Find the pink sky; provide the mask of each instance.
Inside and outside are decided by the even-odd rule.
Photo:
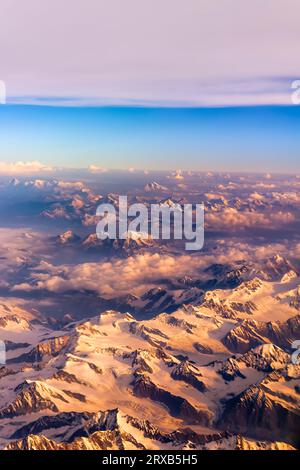
[[[300,0],[143,0],[25,0],[1,0],[0,57],[0,79],[6,82],[8,96],[31,102],[33,96],[60,97],[77,97],[88,103],[94,99],[104,103],[121,104],[135,102],[143,103],[196,104],[237,104],[290,103],[289,80],[300,78],[299,46],[300,42]]]

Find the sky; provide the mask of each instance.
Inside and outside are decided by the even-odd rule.
[[[300,78],[299,46],[300,42],[300,4],[298,0],[166,0],[110,0],[64,0],[29,0],[22,2],[15,0],[1,0],[0,57],[0,80],[6,83],[7,105],[0,105],[0,161],[39,160],[46,164],[79,167],[88,163],[114,168],[165,168],[246,170],[250,164],[252,171],[297,171],[299,156],[299,107],[292,103],[292,82]]]
[[[253,171],[300,172],[299,158],[300,148],[300,107],[296,106],[201,108],[185,108],[75,107],[19,106],[0,106],[0,126],[3,137],[0,141],[0,160],[8,161],[25,160],[38,160],[49,166],[64,166],[75,168],[96,165],[105,168],[124,169],[129,168],[170,170],[176,168],[191,170]]]

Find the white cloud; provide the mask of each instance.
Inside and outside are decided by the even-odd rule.
[[[93,173],[103,173],[107,172],[107,169],[104,168],[96,165],[90,165],[89,167],[89,171]]]
[[[265,200],[265,196],[257,192],[252,193],[249,197],[249,198],[253,200],[261,201]]]
[[[261,248],[251,247],[246,244],[226,241],[226,247],[220,240],[218,248],[213,254],[198,253],[175,256],[170,255],[145,253],[123,259],[117,259],[101,262],[90,262],[67,265],[55,265],[48,262],[42,262],[32,269],[30,279],[13,286],[12,291],[24,291],[47,290],[57,294],[72,290],[93,290],[103,297],[111,298],[130,293],[140,294],[166,279],[170,281],[180,278],[186,275],[193,276],[199,276],[203,280],[206,276],[203,270],[212,264],[217,263],[227,264],[236,260],[255,259],[263,259],[267,256],[285,251],[287,247],[279,244]]]
[[[45,290],[59,295],[70,290],[82,291],[91,290],[106,298],[111,298],[130,293],[139,295],[154,286],[163,285],[166,279],[170,281],[181,278],[186,275],[204,280],[210,276],[204,270],[209,266],[216,263],[225,264],[243,260],[245,264],[253,262],[260,266],[262,261],[275,254],[280,254],[289,258],[299,259],[300,251],[300,244],[284,240],[280,243],[271,243],[261,246],[252,245],[246,242],[242,242],[235,238],[216,241],[215,248],[212,253],[200,252],[192,254],[172,255],[168,254],[150,253],[140,254],[126,258],[115,258],[108,260],[93,262],[82,262],[76,263],[76,252],[72,258],[71,264],[57,264],[54,259],[53,247],[45,235],[18,229],[0,229],[0,240],[3,248],[0,252],[4,269],[2,279],[11,288],[11,292],[32,292],[40,290]],[[20,269],[27,265],[26,275],[20,279]]]
[[[26,162],[22,161],[12,162],[8,162],[0,161],[0,173],[9,174],[29,174],[34,173],[49,172],[53,170],[52,167],[45,165],[38,161],[30,161]]]
[[[109,261],[101,263],[83,263],[72,266],[55,266],[42,264],[35,269],[33,275],[35,282],[34,284],[23,283],[15,286],[13,290],[22,290],[26,291],[38,289],[44,289],[58,293],[73,289],[80,290],[89,289],[94,290],[101,295],[109,297],[113,297],[130,292],[144,291],[150,287],[158,280],[162,278],[166,278],[170,279],[179,277],[185,275],[187,270],[192,271],[206,265],[207,261],[206,257],[195,257],[188,255],[183,255],[178,257],[156,254],[147,254],[127,258]]]
[[[237,230],[245,230],[251,228],[265,228],[274,229],[283,228],[287,225],[296,221],[296,216],[292,213],[287,211],[271,212],[262,212],[240,211],[231,207],[226,207],[221,211],[207,213],[205,219],[206,227],[215,230],[226,230],[230,232]]]

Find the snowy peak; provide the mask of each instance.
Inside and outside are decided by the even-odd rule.
[[[284,274],[283,277],[281,279],[281,283],[288,283],[293,280],[297,278],[298,276],[298,275],[295,271],[291,270]]]
[[[154,181],[147,183],[144,188],[145,191],[148,192],[152,192],[167,191],[168,189],[164,186],[155,181]]]
[[[10,332],[23,331],[30,330],[33,328],[27,320],[16,315],[7,315],[5,316],[1,316],[0,319],[0,330],[4,329]]]
[[[251,429],[250,433],[258,438],[262,437],[266,440],[275,440],[288,442],[296,446],[299,439],[299,433],[300,419],[299,412],[300,400],[298,395],[293,393],[293,400],[291,400],[291,387],[296,386],[297,382],[286,377],[281,371],[276,371],[276,380],[268,382],[267,378],[257,385],[253,385],[234,398],[230,399],[226,402],[222,416],[219,425],[225,426],[230,431],[244,433],[247,429]],[[283,418],[286,426],[277,426]],[[269,375],[275,374],[274,372]]]
[[[225,381],[231,381],[238,377],[244,378],[251,373],[251,369],[254,369],[258,371],[269,373],[275,370],[284,369],[290,361],[290,355],[275,345],[270,343],[271,344],[264,344],[255,348],[240,356],[233,356],[229,358],[223,363],[218,371],[221,374]]]
[[[40,381],[31,381],[27,380],[21,384],[14,390],[17,394],[15,399],[0,410],[0,419],[10,418],[37,412],[44,410],[49,410],[57,413],[59,410],[57,403],[66,403],[67,401],[64,394],[54,388],[47,385]]]
[[[63,233],[59,235],[58,235],[57,239],[58,243],[62,245],[73,244],[80,241],[80,237],[77,235],[71,230],[68,230]]]
[[[253,320],[244,320],[241,324],[234,328],[223,338],[223,342],[229,350],[242,353],[246,352],[250,349],[270,342],[284,349],[289,350],[293,341],[299,338],[300,332],[300,314],[283,323],[279,322],[265,322]]]
[[[285,257],[278,255],[274,255],[274,256],[268,259],[265,266],[265,270],[271,279],[280,279],[286,274],[292,271],[296,272],[296,271],[292,264]]]

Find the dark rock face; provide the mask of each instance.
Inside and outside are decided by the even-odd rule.
[[[251,387],[237,396],[227,401],[221,419],[218,424],[230,431],[243,433],[256,438],[271,439],[275,439],[279,441],[285,441],[297,446],[299,445],[300,413],[298,408],[289,402],[289,397],[282,396],[278,397],[272,395],[269,389],[265,387],[264,382],[259,385]]]
[[[138,322],[131,322],[129,329],[132,334],[140,336],[145,340],[151,345],[159,348],[160,347],[165,347],[166,345],[166,340],[168,340],[169,339],[167,335],[156,329],[148,327],[145,325],[141,324],[140,326]],[[159,338],[161,339],[156,339],[155,336]]]
[[[23,450],[44,450],[51,451],[60,449],[60,445],[54,441],[48,439],[44,436],[30,435],[19,441],[15,441],[10,443],[6,448],[6,450],[20,451]]]
[[[232,381],[236,378],[239,377],[245,379],[245,375],[240,372],[238,361],[237,361],[233,358],[228,359],[222,366],[220,370],[218,371],[225,381],[228,382]]]
[[[120,413],[118,409],[94,413],[61,413],[54,416],[44,416],[33,422],[21,428],[12,435],[10,439],[18,439],[8,444],[6,450],[101,450],[114,449],[123,450],[127,448],[139,450],[146,447],[132,435],[124,430],[119,420]],[[199,434],[188,428],[179,429],[169,433],[160,430],[147,420],[138,419],[124,414],[121,419],[140,431],[144,438],[173,446],[194,448],[198,446],[203,446],[211,442],[218,442],[231,438],[235,440],[235,436],[227,432],[207,434]],[[57,430],[53,432],[65,429],[69,429],[60,433],[58,442],[52,438],[45,437],[42,433],[48,430]]]
[[[5,449],[8,450],[107,450],[111,449],[118,450],[124,450],[123,439],[125,440],[126,438],[134,444],[136,449],[143,449],[144,447],[136,442],[132,436],[128,436],[124,433],[122,437],[118,431],[99,431],[90,436],[88,439],[84,438],[79,438],[70,443],[60,443],[53,440],[49,439],[44,436],[30,435],[18,441],[11,442]]]
[[[213,350],[209,347],[208,346],[204,346],[198,342],[197,342],[193,344],[194,348],[200,353],[202,354],[206,354],[210,355],[213,354]]]
[[[226,381],[231,381],[238,377],[245,378],[245,376],[239,369],[244,366],[248,368],[252,368],[262,372],[269,373],[275,370],[284,368],[290,361],[290,354],[286,353],[280,348],[272,344],[265,344],[249,351],[241,356],[235,355],[224,361],[218,371]]]
[[[63,381],[67,383],[76,383],[82,385],[86,385],[86,383],[85,382],[80,380],[73,374],[71,374],[67,372],[62,369],[60,369],[53,375],[53,379],[60,380],[58,381]]]
[[[290,302],[290,306],[293,307],[298,311],[300,311],[300,288],[299,286],[297,291],[294,297]]]
[[[190,441],[194,444],[199,445],[204,445],[209,442],[220,439],[229,437],[231,434],[227,432],[223,432],[210,434],[199,434],[195,432],[189,428],[184,428],[176,430],[170,433],[163,432],[154,426],[147,420],[140,420],[132,417],[128,417],[128,422],[133,426],[142,431],[145,437],[151,439],[159,441],[163,443],[171,443],[174,445],[184,444]]]
[[[219,264],[213,264],[206,269],[205,272],[215,277],[210,281],[211,287],[212,288],[218,287],[223,289],[230,288],[234,288],[240,285],[243,281],[249,270],[249,269],[246,265],[238,266],[240,267],[235,266]]]
[[[169,308],[176,303],[175,299],[169,294],[167,290],[160,288],[153,288],[141,296],[141,300],[146,303],[145,304],[144,308],[143,306],[144,311],[148,311],[154,308],[158,303],[159,305],[161,310]]]
[[[206,387],[204,383],[200,378],[201,376],[200,372],[198,372],[194,366],[190,365],[186,361],[182,361],[179,365],[175,367],[171,374],[172,379],[184,381],[185,383],[189,384],[201,392],[206,392]]]
[[[56,399],[66,402],[66,399],[60,394],[49,389],[41,384],[35,382],[29,383],[25,382],[16,388],[17,395],[14,401],[0,410],[0,419],[9,418],[36,412],[47,409],[58,413],[58,408],[53,400]]]
[[[256,306],[253,302],[249,301],[245,302],[239,302],[220,299],[214,292],[208,291],[203,297],[202,303],[200,305],[213,311],[219,315],[224,318],[236,319],[240,313],[251,315],[257,310]]]
[[[298,315],[289,319],[285,322],[267,322],[267,323],[254,320],[245,320],[238,326],[233,329],[223,338],[222,342],[230,351],[244,353],[257,346],[266,343],[272,343],[285,350],[290,350],[292,342],[300,337],[300,315]]]
[[[175,317],[171,315],[170,316],[166,318],[166,323],[170,325],[175,327],[179,327],[183,329],[187,332],[189,333],[193,333],[193,328],[195,328],[195,325],[189,322],[187,322],[184,320],[180,320]]]
[[[20,428],[12,434],[11,439],[18,439],[23,438],[31,434],[38,434],[48,429],[57,429],[62,428],[66,426],[70,427],[81,426],[91,418],[92,413],[81,413],[72,412],[68,413],[60,413],[54,416],[44,416],[35,421],[28,424]]]
[[[135,372],[144,373],[142,372],[151,373],[149,374],[153,373],[153,371],[151,367],[147,362],[146,360],[140,352],[141,351],[134,351],[131,356],[132,362],[132,367],[135,368]]]
[[[9,351],[13,351],[19,349],[26,348],[30,346],[30,344],[25,342],[24,343],[20,342],[21,343],[10,341],[5,341],[6,350]]]
[[[137,375],[133,383],[133,392],[136,396],[148,398],[165,405],[169,409],[171,416],[182,418],[194,424],[199,423],[199,424],[208,425],[210,418],[208,410],[199,410],[192,406],[188,401],[181,397],[171,394],[170,392],[158,387],[151,381],[149,377],[142,375]]]
[[[25,362],[29,363],[42,362],[45,358],[50,357],[55,357],[63,351],[68,345],[70,341],[70,336],[64,335],[65,336],[60,336],[56,338],[51,339],[51,340],[39,343],[30,351],[16,358],[11,359],[8,363],[14,363]]]
[[[9,375],[13,375],[18,373],[18,372],[8,368],[5,366],[1,366],[0,369],[0,379]]]

